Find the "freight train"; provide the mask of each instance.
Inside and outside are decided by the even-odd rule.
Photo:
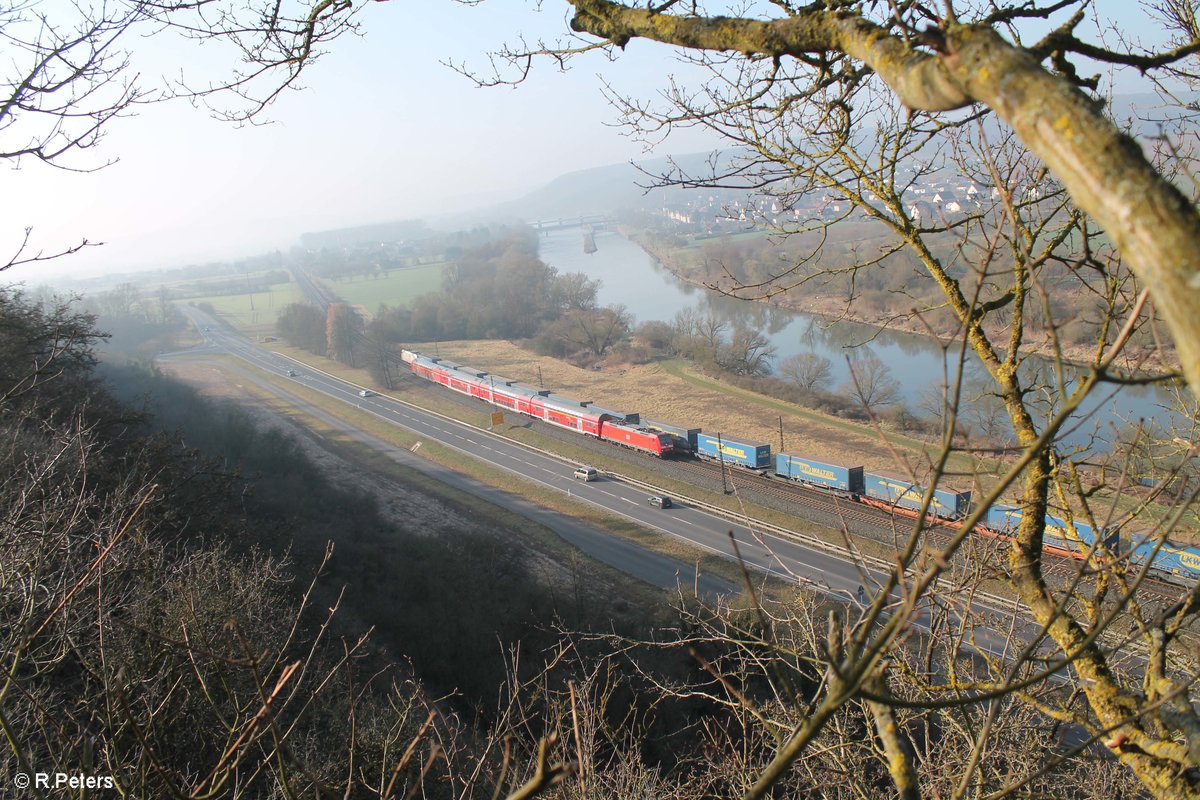
[[[849,467],[826,463],[799,454],[777,453],[773,459],[771,445],[640,418],[640,414],[605,410],[588,401],[581,402],[437,357],[403,349],[401,357],[415,375],[497,407],[536,418],[554,426],[617,444],[659,458],[692,455],[799,483],[893,512],[916,514],[923,507],[927,488],[902,479],[866,472],[862,466]],[[1200,580],[1200,548],[1184,546],[1135,534],[1128,555],[1129,566],[1139,569],[1149,563],[1148,570],[1168,580]],[[1061,555],[1081,559],[1093,555],[1099,541],[1111,556],[1121,554],[1119,531],[1114,528],[1101,530],[1099,537],[1091,526],[1047,515],[1043,538],[1045,550]],[[927,512],[931,518],[953,522],[970,514],[971,492],[934,488]],[[979,533],[989,537],[1008,538],[1020,523],[1023,511],[1015,506],[997,505],[990,508]]]

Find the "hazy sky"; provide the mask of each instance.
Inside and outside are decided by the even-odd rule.
[[[268,112],[272,125],[236,128],[182,102],[145,108],[137,117],[114,121],[101,148],[73,160],[86,167],[117,158],[118,163],[90,175],[60,171],[29,161],[0,173],[0,246],[6,255],[25,226],[34,226],[34,248],[52,251],[86,239],[107,243],[40,270],[77,274],[235,256],[290,245],[301,231],[431,215],[517,196],[565,172],[646,157],[645,147],[616,126],[616,112],[603,100],[601,77],[621,91],[646,97],[664,86],[666,75],[687,71],[665,47],[635,40],[615,63],[595,54],[578,60],[566,74],[543,62],[520,88],[478,88],[438,62],[449,58],[487,68],[485,53],[520,34],[532,39],[565,31],[566,5],[550,0],[539,14],[524,0],[489,0],[475,7],[444,0],[369,3],[360,18],[366,35],[340,39],[304,79],[305,90],[286,94]],[[134,40],[144,81],[186,52],[188,75],[231,63],[211,47],[196,52],[160,37]],[[690,152],[721,146],[697,131],[678,132],[650,155]],[[1099,5],[1127,11],[1128,27],[1134,31],[1142,18],[1129,0],[1099,0]],[[5,278],[37,282],[36,271],[12,271]]]
[[[439,213],[516,196],[569,171],[645,157],[645,148],[612,126],[616,115],[601,96],[600,69],[616,85],[637,85],[639,76],[678,69],[661,48],[635,47],[616,63],[592,56],[565,74],[544,63],[521,88],[479,88],[438,62],[452,58],[486,68],[485,52],[518,35],[565,30],[565,4],[539,14],[518,0],[492,0],[475,8],[441,0],[370,3],[361,16],[365,36],[341,38],[304,78],[304,91],[287,93],[268,112],[272,125],[235,128],[182,101],[143,109],[137,117],[114,121],[101,148],[71,162],[88,166],[119,158],[118,163],[92,174],[64,173],[26,159],[19,170],[0,173],[0,243],[7,253],[25,226],[34,226],[35,245],[48,251],[86,238],[107,243],[54,266],[69,272],[251,252],[289,243],[302,231]],[[149,40],[138,40],[144,77],[177,55]],[[671,140],[671,152],[702,150],[716,145],[695,135]],[[188,63],[198,74],[223,64],[220,53],[202,53]],[[29,280],[29,271],[5,275]]]

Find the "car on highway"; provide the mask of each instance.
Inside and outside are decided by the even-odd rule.
[[[664,509],[673,507],[673,502],[671,498],[665,495],[663,496],[652,496],[648,498],[648,502],[652,505]]]
[[[289,377],[296,377],[298,373],[295,370],[289,369],[286,372],[286,376]]]
[[[359,392],[359,396],[365,398],[374,396],[375,393],[368,389],[364,389]]]
[[[586,482],[596,480],[598,476],[597,470],[591,467],[585,467],[580,467],[574,470],[573,477]]]

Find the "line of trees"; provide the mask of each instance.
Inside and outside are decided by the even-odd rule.
[[[528,339],[538,352],[583,360],[601,358],[628,339],[632,320],[622,307],[599,307],[596,300],[599,284],[580,273],[560,273],[537,258],[537,234],[526,229],[504,229],[494,236],[473,235],[458,259],[444,269],[443,291],[421,297],[405,308],[382,305],[367,324],[345,305],[333,304],[325,315],[314,307],[295,303],[281,310],[277,323],[278,334],[290,343],[314,353],[330,356],[353,366],[366,365],[380,385],[391,386],[395,349],[404,342],[479,338]]]
[[[303,303],[294,303],[281,308],[276,321],[276,331],[284,340],[297,347],[314,354],[323,356],[328,353],[327,314],[315,306]]]

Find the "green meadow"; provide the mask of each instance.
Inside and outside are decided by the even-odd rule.
[[[280,309],[289,304],[300,300],[298,288],[294,283],[286,282],[271,285],[268,291],[232,295],[224,294],[188,298],[186,302],[198,305],[205,303],[209,304],[216,310],[217,314],[235,328],[250,332],[271,332]]]
[[[442,285],[442,271],[446,261],[396,269],[387,274],[376,277],[355,277],[342,280],[324,280],[337,295],[348,303],[361,306],[373,314],[378,311],[380,305],[385,304],[392,307],[410,305],[418,296],[441,291]]]

